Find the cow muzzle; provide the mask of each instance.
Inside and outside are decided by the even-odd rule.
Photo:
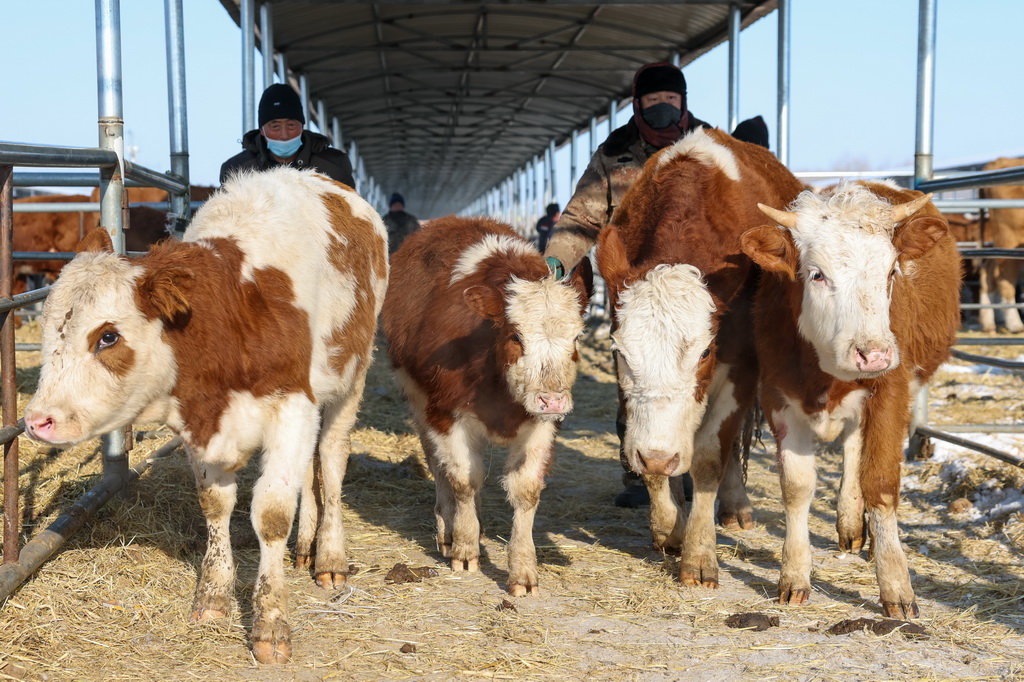
[[[57,415],[25,410],[24,419],[26,433],[31,439],[50,444],[59,444],[71,441],[60,431],[66,429],[66,425],[61,424]]]
[[[865,348],[857,347],[853,348],[853,360],[854,364],[859,371],[866,373],[876,373],[883,372],[891,367],[894,354],[892,346],[877,346],[873,345]]]
[[[534,410],[535,414],[555,416],[563,416],[572,410],[572,402],[568,394],[564,392],[539,392],[535,394]]]
[[[635,454],[638,473],[649,475],[659,475],[670,476],[676,473],[680,463],[680,453],[671,454],[667,452],[654,450],[643,453],[637,450]]]

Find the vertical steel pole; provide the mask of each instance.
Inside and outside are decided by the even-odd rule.
[[[554,202],[557,198],[557,177],[556,154],[556,149],[555,142],[553,139],[549,141],[548,152],[550,159],[549,169],[550,177],[549,181],[551,191],[548,203]]]
[[[789,141],[790,91],[790,62],[791,40],[790,9],[790,0],[778,0],[778,35],[777,114],[777,156],[782,164],[788,165],[790,156]]]
[[[935,94],[935,59],[937,14],[936,9],[936,0],[919,0],[919,26],[918,47],[915,164],[915,188],[919,182],[933,178],[934,102]]]
[[[19,556],[20,515],[19,506],[19,462],[18,437],[4,444],[4,483],[3,564],[17,563]],[[0,165],[0,296],[10,298],[12,291],[13,264],[11,258],[13,247],[13,213],[12,202],[13,166]],[[14,311],[2,313],[2,329],[0,333],[0,364],[2,368],[2,427],[14,426],[17,422],[17,393],[15,360]]]
[[[96,10],[99,130],[99,147],[113,151],[117,157],[117,165],[100,169],[100,203],[101,224],[109,231],[115,252],[124,253],[125,248],[122,224],[123,176],[123,159],[124,151],[120,23],[119,0],[96,0]],[[128,480],[128,464],[124,431],[118,430],[103,436],[103,477],[112,479],[119,489],[126,485]]]
[[[285,55],[279,52],[276,59],[278,82],[288,84],[287,72],[288,74],[287,61]]]
[[[608,111],[609,135],[616,127],[615,123],[616,119],[617,109],[617,101],[613,99],[609,102]]]
[[[254,0],[240,0],[240,12],[242,83],[242,134],[256,128],[255,73],[255,59],[254,55],[255,47],[255,23]]]
[[[320,133],[326,136],[329,136],[331,131],[329,125],[327,115],[326,105],[323,99],[318,99],[316,108],[317,112],[317,125]]]
[[[570,143],[570,176],[569,181],[571,194],[578,179],[578,166],[577,162],[578,146],[578,130],[574,129],[571,134]]]
[[[310,109],[310,102],[308,82],[307,76],[304,74],[299,76],[300,96],[305,123],[304,128],[309,129],[310,127],[310,120],[311,116]]]
[[[597,137],[597,116],[591,117],[589,127],[589,138],[588,142],[589,152],[589,156],[592,157],[596,151],[598,146]],[[589,158],[588,163],[589,165]]]
[[[344,150],[341,124],[337,116],[333,116],[332,119],[332,124],[331,128],[332,132],[332,145],[337,149]]]
[[[272,3],[265,1],[260,5],[260,18],[261,44],[263,60],[263,74],[264,88],[268,87],[274,83],[274,51],[273,26]]]
[[[182,0],[165,0],[165,19],[169,108],[171,172],[184,180],[185,184],[189,185],[189,158],[187,124],[186,72],[185,66]],[[174,231],[179,234],[183,232],[191,214],[189,193],[181,195],[171,194],[170,201],[174,224]]]
[[[734,131],[738,123],[739,99],[739,72],[741,13],[739,5],[734,4],[729,7],[729,30],[728,87],[728,107],[727,118],[729,131]]]

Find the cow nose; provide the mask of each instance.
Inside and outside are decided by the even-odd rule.
[[[537,399],[539,411],[546,414],[564,414],[568,408],[568,396],[562,392],[545,392],[537,394]]]
[[[24,419],[26,430],[29,436],[34,439],[45,441],[51,439],[56,429],[56,423],[54,418],[50,415],[26,412]]]
[[[637,460],[642,470],[638,473],[669,476],[673,475],[679,463],[680,457],[678,453],[670,456],[667,452],[661,451],[648,451],[645,455],[637,450]]]
[[[884,348],[878,347],[873,347],[866,349],[856,348],[854,352],[855,354],[855,363],[859,371],[870,372],[876,372],[884,370],[890,366],[893,355],[893,348],[889,346]]]

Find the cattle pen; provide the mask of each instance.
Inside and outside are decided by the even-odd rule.
[[[927,610],[924,635],[895,632],[869,641],[862,625],[846,636],[828,632],[844,620],[874,617],[871,570],[864,559],[816,549],[814,583],[820,590],[807,610],[786,609],[770,603],[782,524],[768,445],[756,449],[749,476],[759,526],[753,532],[720,532],[717,551],[729,577],[716,594],[681,588],[673,579],[674,559],[648,548],[643,513],[607,507],[617,482],[614,433],[614,374],[610,368],[606,320],[594,317],[586,337],[579,416],[567,420],[537,524],[543,591],[542,600],[509,602],[501,593],[507,521],[500,512],[502,492],[490,476],[483,509],[486,559],[478,576],[450,576],[432,546],[429,475],[382,356],[374,366],[346,490],[347,513],[355,527],[355,574],[349,590],[326,600],[299,570],[287,574],[297,605],[297,665],[279,679],[488,677],[498,679],[619,675],[628,679],[791,677],[805,678],[952,677],[1021,678],[1024,533],[1021,517],[963,503],[971,494],[1024,484],[1014,468],[990,472],[926,459],[939,439],[1024,469],[1023,460],[1002,448],[961,438],[959,432],[1021,432],[1021,425],[1000,423],[1000,412],[1020,410],[1010,396],[975,402],[976,411],[946,409],[933,397],[976,391],[952,372],[917,396],[905,480],[910,520],[905,543],[915,549],[911,570]],[[19,410],[36,377],[39,355],[32,349],[15,356],[16,345],[38,343],[38,325],[15,331],[13,310],[45,299],[47,289],[12,296],[13,186],[99,186],[101,220],[122,252],[126,186],[155,186],[170,192],[169,219],[181,229],[190,215],[181,0],[165,0],[172,171],[163,174],[123,159],[117,0],[96,0],[100,142],[96,149],[0,143],[0,289],[4,464],[4,545],[0,580],[1,674],[22,679],[130,679],[179,676],[182,660],[195,677],[267,678],[245,654],[243,627],[251,606],[239,589],[237,614],[228,624],[189,626],[184,622],[188,597],[180,586],[193,584],[204,541],[197,504],[192,498],[188,466],[177,439],[137,440],[132,432],[107,435],[98,451],[85,446],[61,454],[28,444],[28,459],[19,455]],[[940,176],[933,171],[930,127],[935,0],[921,0],[916,189],[941,192],[1024,180],[1024,169]],[[984,365],[1014,390],[1024,366],[1010,351],[1019,339],[964,334],[959,347],[984,347],[986,356],[953,350],[961,365]],[[521,214],[508,184],[499,183],[471,205],[508,219]],[[274,46],[268,11],[256,22],[253,0],[241,1],[241,15],[255,30],[242,32],[245,46],[264,36]],[[787,136],[788,74],[783,74],[786,23],[780,21],[780,143]],[[242,538],[238,577],[251,580],[256,552],[240,518],[232,520]],[[812,532],[831,538],[829,500],[817,500]],[[732,628],[729,616],[763,611],[775,626]],[[1022,258],[1021,251],[980,247],[963,251],[964,258]],[[943,210],[1010,206],[1014,203],[937,199]],[[399,563],[424,568],[420,579],[405,583],[389,570]],[[363,173],[363,190],[380,200],[380,183]],[[62,173],[14,172],[14,167],[73,169]],[[109,655],[112,648],[135,652],[131,664]],[[729,17],[730,37],[739,39],[739,12]],[[530,171],[553,172],[541,162]],[[786,13],[787,1],[771,5]]]

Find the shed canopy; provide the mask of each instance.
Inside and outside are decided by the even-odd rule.
[[[354,141],[368,171],[386,194],[396,191],[405,195],[409,209],[423,219],[459,210],[539,154],[553,141],[560,145],[594,116],[607,116],[609,103],[629,97],[632,74],[640,65],[678,55],[682,66],[728,38],[730,4],[739,6],[743,28],[775,9],[778,0],[709,0],[654,4],[627,2],[596,4],[572,1],[508,0],[501,2],[375,2],[278,0],[270,4],[274,48],[285,56],[289,70],[306,76],[310,98],[324,101],[329,117],[338,116],[345,142]],[[220,0],[237,24],[240,20],[239,0]]]

